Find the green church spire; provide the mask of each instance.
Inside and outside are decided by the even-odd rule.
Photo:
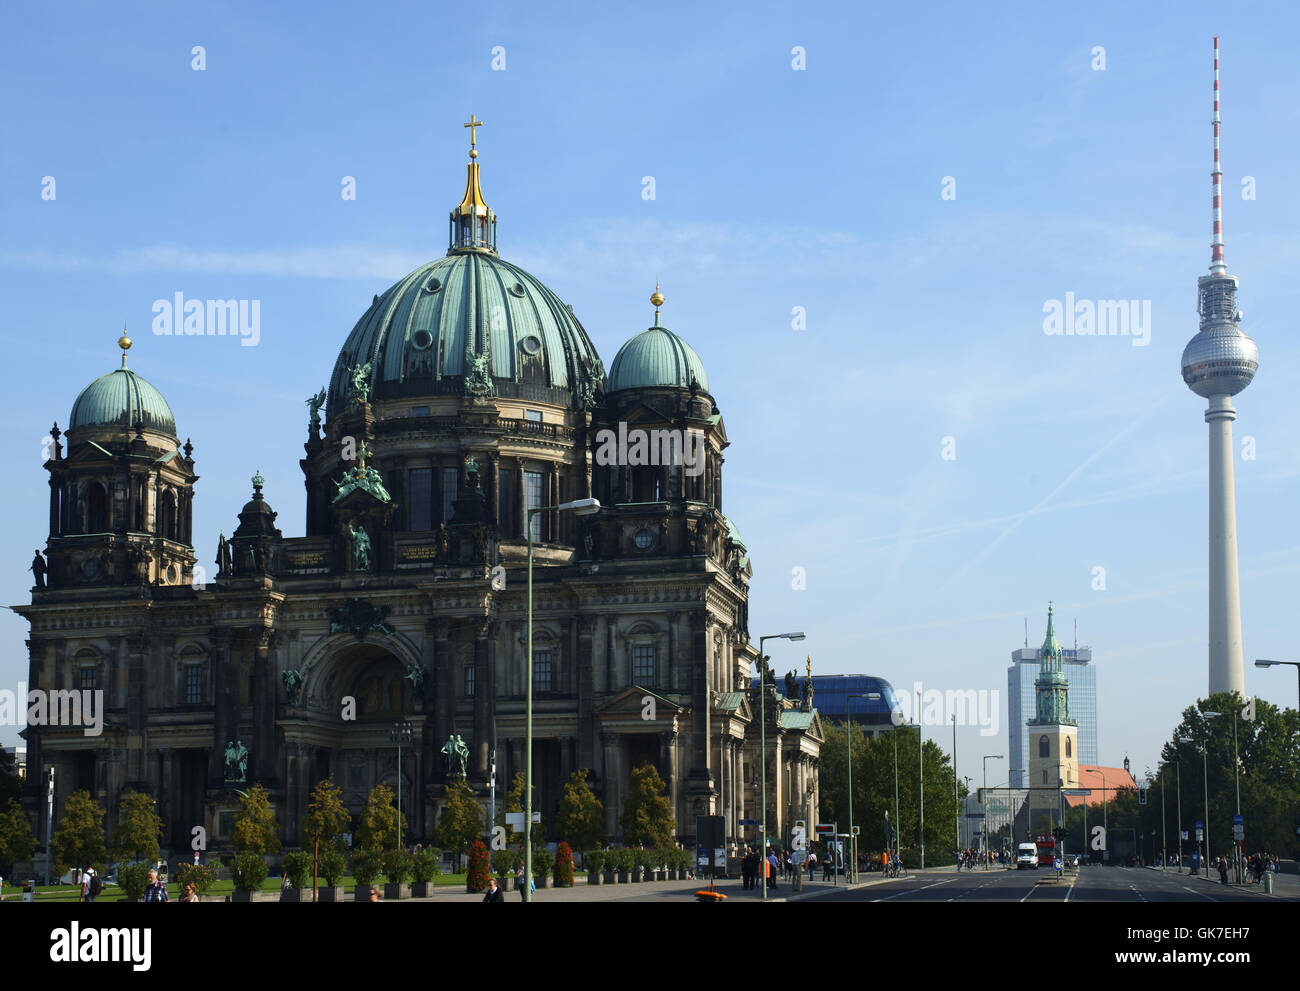
[[[1035,683],[1036,705],[1036,717],[1028,721],[1030,725],[1076,725],[1076,721],[1070,717],[1068,705],[1068,682],[1063,671],[1063,650],[1055,632],[1053,610],[1049,602],[1049,609],[1047,631],[1040,652],[1040,673]]]

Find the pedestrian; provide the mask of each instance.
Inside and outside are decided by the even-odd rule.
[[[199,899],[195,890],[193,883],[185,883],[184,890],[182,897],[178,900],[181,902],[198,902]]]
[[[834,857],[833,851],[828,844],[823,851],[822,863],[823,869],[822,881],[832,880],[832,872]]]
[[[776,874],[779,869],[779,861],[775,853],[769,850],[767,862],[769,867],[769,878],[768,885],[775,891],[778,886],[776,882]]]
[[[379,902],[381,899],[381,895],[377,886],[372,886],[370,889],[368,899],[371,902]]]
[[[149,872],[149,881],[145,891],[144,902],[167,902],[169,899],[165,884],[159,880],[159,874],[157,868],[151,868]]]
[[[103,889],[103,882],[92,866],[88,866],[83,875],[83,901],[94,902]]]
[[[1227,863],[1225,858],[1219,857],[1217,863],[1217,869],[1220,876],[1221,884],[1227,885]]]
[[[503,893],[499,886],[495,877],[489,877],[488,888],[482,900],[484,903],[504,903]]]
[[[809,882],[815,880],[815,874],[817,859],[815,851],[809,849],[808,858]]]
[[[527,882],[523,862],[519,861],[516,867],[516,884],[520,894],[521,901],[525,901],[526,897],[525,886]]]

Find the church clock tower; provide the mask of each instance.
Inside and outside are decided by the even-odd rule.
[[[1029,801],[1031,834],[1037,835],[1049,832],[1053,825],[1060,825],[1060,788],[1078,788],[1078,724],[1068,713],[1068,684],[1063,671],[1063,651],[1055,632],[1053,614],[1050,604],[1047,631],[1040,653],[1040,673],[1035,682],[1036,716],[1028,721],[1030,742],[1029,783],[1031,788]]]

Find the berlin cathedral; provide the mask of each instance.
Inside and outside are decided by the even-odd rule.
[[[311,398],[301,464],[306,494],[305,535],[284,536],[260,475],[227,534],[195,536],[192,525],[202,425],[183,431],[166,399],[141,375],[150,360],[123,335],[121,364],[80,391],[47,459],[50,529],[29,604],[14,607],[31,624],[28,684],[31,689],[103,692],[102,735],[65,725],[29,725],[26,806],[45,835],[45,769],[54,769],[56,821],[68,794],[87,788],[115,823],[122,794],[131,788],[153,796],[166,826],[163,848],[188,855],[194,826],[206,828],[210,850],[226,851],[240,791],[257,782],[268,788],[286,847],[298,844],[311,787],[331,775],[355,815],[379,781],[399,790],[411,839],[434,838],[447,783],[462,770],[486,808],[494,766],[498,799],[525,762],[526,680],[532,663],[534,800],[549,825],[570,773],[581,768],[603,804],[608,842],[620,842],[624,794],[633,768],[652,763],[665,780],[681,843],[693,843],[699,814],[722,815],[732,843],[757,838],[740,820],[760,818],[758,650],[749,638],[749,552],[723,505],[724,422],[697,351],[659,322],[662,296],[656,288],[654,325],[626,341],[607,368],[570,304],[497,253],[497,217],[484,198],[473,140],[464,195],[449,216],[449,250],[376,296],[343,342],[327,387]],[[765,682],[767,834],[785,840],[795,819],[816,820],[822,727],[811,697],[788,698],[769,673]],[[594,457],[598,432],[670,431],[702,438],[698,460]],[[599,511],[585,516],[557,508],[580,499],[598,499]],[[527,658],[530,543],[532,550],[533,650]]]

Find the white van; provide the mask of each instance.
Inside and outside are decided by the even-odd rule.
[[[1017,870],[1028,868],[1037,869],[1039,861],[1038,850],[1036,844],[1031,842],[1018,844],[1016,862]]]

